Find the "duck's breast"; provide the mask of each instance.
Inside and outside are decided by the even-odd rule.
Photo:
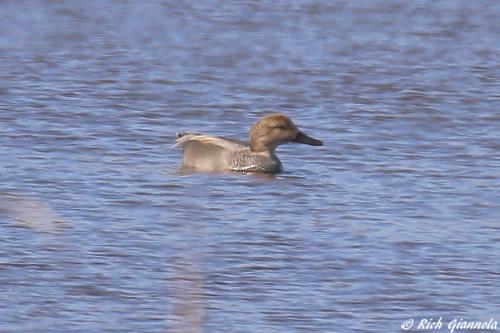
[[[260,154],[252,152],[249,148],[244,150],[233,152],[229,167],[232,171],[249,172],[255,172],[276,173],[280,172],[282,168],[281,163],[277,157],[274,154],[270,156],[264,156]]]

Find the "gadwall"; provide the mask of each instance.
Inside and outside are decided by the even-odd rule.
[[[183,156],[183,168],[201,171],[211,171],[215,172],[222,171],[257,172],[276,173],[282,170],[281,162],[275,154],[277,146],[290,142],[302,143],[315,146],[323,145],[322,141],[309,137],[298,129],[291,119],[282,114],[272,114],[261,119],[251,128],[249,142],[226,138],[192,133],[178,133],[174,147],[182,147],[184,151]]]

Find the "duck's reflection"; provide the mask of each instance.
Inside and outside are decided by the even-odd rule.
[[[248,176],[253,177],[257,180],[268,181],[277,179],[277,174],[270,173],[254,172],[250,172],[228,171],[201,171],[194,169],[185,167],[181,167],[175,170],[174,174],[181,176],[187,176],[199,174],[212,174],[224,176]]]

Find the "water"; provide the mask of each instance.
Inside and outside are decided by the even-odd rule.
[[[0,332],[396,332],[407,319],[432,318],[499,321],[500,203],[500,3],[488,1],[389,1],[198,2],[48,1],[5,1],[0,4],[0,124],[2,155],[0,159]],[[177,131],[188,130],[243,138],[257,118],[277,110],[290,116],[305,132],[326,142],[323,148],[289,144],[277,151],[287,171],[274,177],[232,174],[186,174],[178,170],[182,152],[171,149]]]

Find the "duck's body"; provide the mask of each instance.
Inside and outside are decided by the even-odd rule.
[[[281,162],[275,154],[276,146],[292,141],[312,145],[322,145],[321,141],[311,138],[299,131],[289,118],[281,114],[275,114],[263,118],[252,127],[250,134],[250,142],[243,141],[214,136],[190,133],[179,134],[175,145],[184,148],[183,167],[201,171],[231,171],[276,173],[282,170]]]
[[[276,173],[281,171],[281,164],[275,153],[263,152],[252,152],[249,142],[242,141],[220,137],[189,133],[180,133],[175,145],[182,146],[184,150],[183,159],[183,167],[196,170],[207,171],[230,171],[253,172],[265,172]]]

